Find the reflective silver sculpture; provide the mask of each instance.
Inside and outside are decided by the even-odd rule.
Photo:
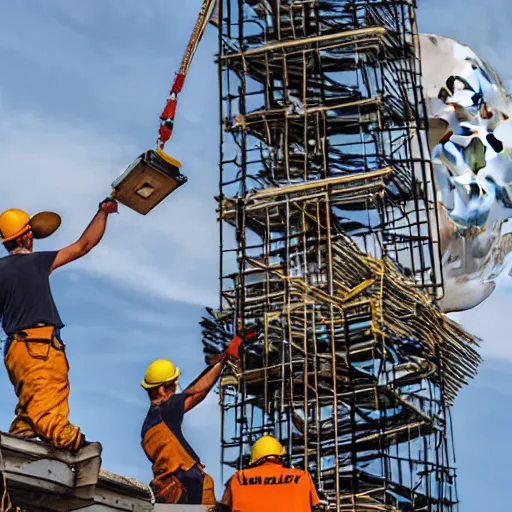
[[[508,220],[512,215],[512,160],[508,149],[512,147],[512,128],[509,116],[511,101],[500,78],[494,69],[467,46],[452,39],[435,35],[420,35],[423,72],[423,84],[429,120],[429,143],[437,183],[444,296],[439,304],[444,312],[468,310],[483,301],[495,290],[497,277],[508,267],[512,241]]]

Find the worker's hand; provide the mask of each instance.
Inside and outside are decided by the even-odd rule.
[[[254,337],[258,335],[258,330],[253,326],[249,328],[245,328],[239,327],[237,335],[232,339],[230,343],[226,349],[226,353],[233,358],[238,360],[240,357],[239,353],[240,345],[246,340]]]
[[[243,338],[237,335],[231,340],[231,341],[226,349],[226,353],[227,355],[232,357],[237,360],[240,359],[239,351],[241,343],[243,342]]]
[[[109,197],[102,201],[99,206],[100,211],[102,211],[108,214],[116,213],[118,210],[118,205],[116,200],[112,198]]]

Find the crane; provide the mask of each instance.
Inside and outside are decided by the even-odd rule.
[[[112,184],[112,197],[121,203],[141,214],[145,215],[175,190],[189,180],[180,172],[181,162],[164,152],[165,145],[172,136],[178,96],[183,88],[186,77],[195,54],[209,21],[216,25],[216,16],[212,17],[217,0],[203,0],[199,13],[172,87],[169,92],[165,106],[160,115],[160,125],[155,150],[148,150],[138,157]]]

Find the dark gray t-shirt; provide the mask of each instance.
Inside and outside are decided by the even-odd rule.
[[[27,254],[14,254],[0,259],[0,316],[3,329],[8,336],[19,330],[33,327],[40,323],[51,325],[60,328],[64,326],[58,312],[52,296],[49,280],[50,270],[58,251],[44,251]]]
[[[184,393],[176,393],[162,403],[158,406],[151,407],[143,425],[141,435],[143,439],[151,428],[163,421],[187,452],[196,462],[200,463],[200,459],[185,438],[182,432],[182,424],[185,412],[185,399],[186,397]]]

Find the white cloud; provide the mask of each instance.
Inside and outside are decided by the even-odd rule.
[[[148,401],[143,399],[143,397],[121,389],[116,389],[110,386],[98,386],[96,387],[86,387],[81,390],[89,394],[91,393],[101,395],[107,398],[107,400],[117,404],[122,403],[139,410],[146,410],[148,407]]]
[[[125,309],[123,311],[123,316],[127,319],[129,319],[132,325],[141,325],[150,327],[153,329],[155,328],[171,330],[182,326],[188,326],[189,322],[182,321],[178,318],[174,317],[171,318],[168,314],[158,313],[149,309]]]

